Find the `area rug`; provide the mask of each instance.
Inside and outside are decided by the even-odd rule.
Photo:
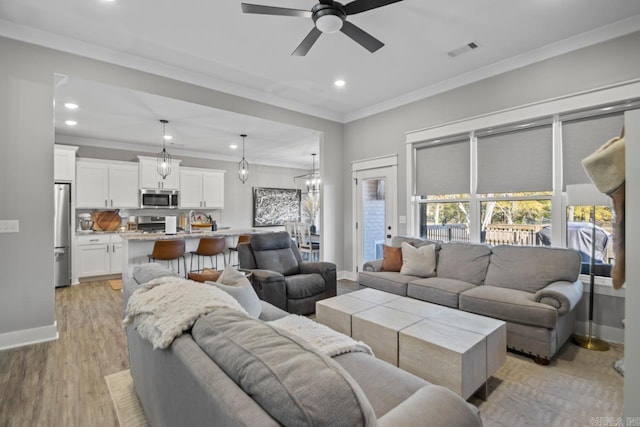
[[[561,350],[550,366],[536,365],[531,358],[511,352],[507,353],[507,362],[489,379],[489,394],[486,402],[473,396],[469,402],[479,407],[484,427],[505,426],[557,426],[596,425],[600,420],[615,419],[621,415],[623,395],[623,379],[614,369],[612,364],[623,355],[623,346],[615,345],[607,352],[590,351],[568,343]],[[133,384],[129,370],[105,376],[121,427],[147,426],[146,418],[133,388]]]
[[[145,427],[149,425],[139,400],[135,392],[131,375],[129,370],[125,370],[120,372],[106,376],[105,378],[114,406],[120,427]]]
[[[120,279],[114,279],[112,280],[108,280],[108,283],[109,285],[112,289],[117,291],[122,290],[122,280]]]

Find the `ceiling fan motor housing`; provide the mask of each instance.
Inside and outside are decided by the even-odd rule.
[[[342,28],[343,23],[346,19],[347,15],[342,4],[334,1],[332,5],[328,5],[320,3],[316,4],[312,9],[312,18],[316,27],[319,30],[324,33],[334,33],[338,31]]]

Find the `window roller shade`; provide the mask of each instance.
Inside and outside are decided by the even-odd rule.
[[[547,191],[552,190],[552,126],[544,126],[538,128],[515,131],[497,135],[479,137],[477,142],[478,164],[478,186],[477,190],[479,194]]]
[[[562,124],[563,174],[563,192],[567,185],[591,183],[590,179],[586,174],[582,165],[582,159],[593,153],[610,139],[620,135],[624,122],[624,117],[621,113],[616,115],[600,117],[564,122]]]
[[[461,141],[456,141],[443,144],[427,146],[416,150],[416,195],[429,196],[452,194],[468,194],[470,190],[470,141],[466,139]]]

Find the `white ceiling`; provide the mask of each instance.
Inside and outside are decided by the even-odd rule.
[[[0,35],[22,40],[175,78],[341,122],[349,121],[444,90],[621,35],[640,30],[640,0],[429,0],[406,0],[353,16],[349,20],[385,43],[383,48],[372,54],[341,33],[323,34],[306,57],[291,57],[291,53],[312,28],[312,20],[303,18],[242,14],[239,1],[165,0],[107,1],[99,0],[0,0]],[[247,0],[253,3],[310,10],[316,0]],[[116,126],[105,125],[102,133],[116,127],[126,128],[127,134],[101,134],[94,137],[142,141],[131,134],[126,121]],[[242,131],[229,129],[208,120],[196,124],[229,137]],[[481,47],[454,59],[446,53],[473,41]],[[134,104],[130,109],[139,112],[144,108],[159,111],[151,97],[142,97],[144,106]],[[346,80],[346,87],[339,89],[331,84],[337,77]],[[190,115],[185,115],[184,136],[189,134]],[[148,127],[147,142],[156,131],[152,125]],[[127,98],[140,102],[140,95]],[[204,112],[194,109],[193,117]],[[208,136],[199,134],[201,142]]]
[[[246,158],[249,162],[306,169],[312,169],[312,153],[318,153],[319,137],[315,131],[146,93],[66,76],[59,81],[55,93],[56,102],[55,115],[56,141],[60,143],[132,150],[153,153],[161,151],[163,142],[163,128],[158,119],[167,119],[166,133],[174,138],[166,142],[167,151],[175,157],[194,156],[239,161],[242,155],[242,139],[239,134],[246,134],[245,143]],[[68,110],[63,105],[70,102],[80,106],[74,110]],[[74,120],[79,124],[71,127],[65,124],[65,120]],[[230,148],[231,143],[239,146],[234,150]]]

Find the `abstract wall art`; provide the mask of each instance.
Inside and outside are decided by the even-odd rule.
[[[288,221],[300,221],[300,213],[301,193],[301,189],[289,189],[253,187],[253,227],[280,226]]]

